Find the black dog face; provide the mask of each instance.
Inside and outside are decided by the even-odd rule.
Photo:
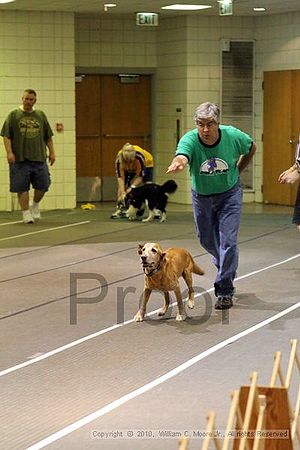
[[[174,193],[177,188],[177,183],[173,180],[167,180],[163,185],[159,185],[155,183],[147,183],[139,187],[133,189],[128,193],[126,198],[128,202],[128,204],[133,206],[134,208],[139,209],[144,206],[145,200],[149,201],[148,202],[149,209],[157,208],[164,211],[168,200],[168,194]]]
[[[149,215],[147,219],[143,219],[143,222],[155,220],[154,218],[160,217],[160,222],[166,221],[166,208],[168,201],[168,196],[176,191],[177,185],[174,180],[167,180],[162,186],[155,183],[147,183],[139,187],[133,189],[128,193],[126,197],[129,207],[127,211],[127,217],[131,220],[135,220],[136,216],[142,216],[142,212],[144,212],[145,204],[147,204],[149,212]]]
[[[132,205],[134,208],[139,209],[143,206],[144,202],[143,196],[139,195],[139,188],[136,189],[132,189],[126,196],[126,200],[128,204],[128,205]]]

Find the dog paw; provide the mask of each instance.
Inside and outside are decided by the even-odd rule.
[[[176,317],[176,321],[180,322],[185,320],[186,319],[186,315],[181,314],[177,314]]]
[[[159,221],[160,223],[165,222],[167,217],[166,218],[166,214],[164,211],[161,215],[161,219]]]
[[[159,309],[158,316],[164,316],[166,314],[167,310],[163,308],[160,310]]]
[[[134,317],[134,321],[139,322],[143,321],[143,316],[140,312],[139,310],[138,312]]]
[[[135,220],[135,216],[127,216],[127,217],[129,221],[134,221]]]
[[[194,307],[194,300],[188,300],[187,306],[191,309],[195,308]]]

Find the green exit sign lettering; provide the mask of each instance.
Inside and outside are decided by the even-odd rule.
[[[154,13],[150,13],[138,12],[140,13],[136,13],[136,24],[140,26],[158,26],[158,14]]]

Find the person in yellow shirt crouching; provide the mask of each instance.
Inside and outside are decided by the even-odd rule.
[[[137,145],[126,143],[118,153],[115,162],[116,175],[118,184],[117,201],[117,207],[115,212],[111,216],[112,219],[126,217],[126,211],[125,198],[127,193],[131,190],[145,183],[151,183],[153,179],[153,172],[154,162],[152,154]]]

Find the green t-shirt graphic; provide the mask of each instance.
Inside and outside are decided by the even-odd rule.
[[[219,130],[220,135],[218,141],[212,146],[205,145],[200,139],[198,129],[194,129],[186,133],[180,140],[177,147],[176,155],[183,155],[187,157],[189,163],[191,183],[192,189],[198,193],[204,195],[208,195],[222,193],[231,189],[237,182],[239,178],[239,171],[237,164],[240,157],[249,153],[251,149],[253,142],[252,138],[248,135],[240,130],[232,126],[220,125]]]

